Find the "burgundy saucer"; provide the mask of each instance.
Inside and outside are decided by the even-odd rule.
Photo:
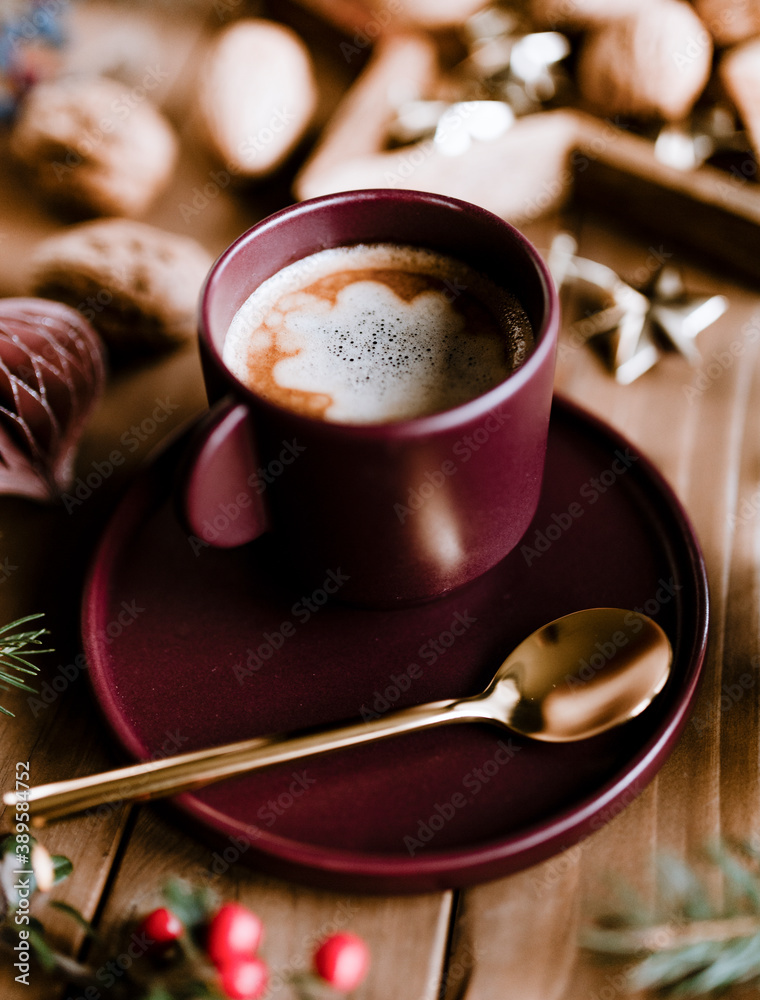
[[[216,550],[191,544],[175,518],[171,499],[172,481],[183,439],[166,449],[129,490],[103,535],[91,569],[83,606],[83,634],[95,694],[119,741],[131,757],[147,758],[479,691],[510,649],[542,623],[587,606],[617,606],[642,609],[663,625],[675,650],[673,674],[661,695],[643,715],[617,730],[578,744],[540,745],[485,725],[457,725],[398,738],[228,780],[174,800],[177,818],[192,819],[222,852],[232,836],[252,845],[240,856],[268,872],[334,889],[396,893],[464,886],[524,868],[560,851],[601,826],[639,794],[670,753],[687,718],[702,665],[707,635],[707,582],[697,540],[679,503],[653,466],[616,432],[567,402],[555,401],[542,502],[522,546],[479,580],[436,602],[410,609],[378,612],[340,604],[340,566],[329,567],[323,588],[306,595],[286,577],[268,538],[236,550]]]

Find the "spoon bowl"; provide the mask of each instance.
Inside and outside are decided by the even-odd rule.
[[[568,742],[589,738],[621,724],[641,713],[664,686],[671,668],[672,652],[667,636],[653,620],[637,612],[612,608],[597,608],[576,612],[544,625],[518,645],[503,662],[485,691],[469,697],[438,701],[401,709],[367,721],[352,721],[327,729],[319,728],[256,738],[125,767],[109,772],[39,786],[23,793],[34,826],[112,801],[155,798],[194,789],[223,778],[317,754],[455,722],[484,722],[497,724],[529,738],[547,742]],[[7,792],[2,799],[8,806],[17,804],[17,793]]]
[[[482,697],[494,703],[493,722],[501,722],[522,735],[545,742],[566,742],[588,738],[627,721],[643,711],[667,681],[672,663],[672,652],[669,641],[659,625],[643,614],[612,608],[597,608],[571,614],[544,625],[521,642],[505,659]]]

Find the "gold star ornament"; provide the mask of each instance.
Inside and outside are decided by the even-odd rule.
[[[576,341],[587,342],[601,355],[618,383],[630,384],[656,364],[665,350],[675,350],[694,366],[700,363],[701,356],[696,344],[697,335],[717,320],[728,309],[728,299],[722,295],[700,295],[687,292],[680,271],[669,265],[660,267],[647,286],[639,290],[624,282],[613,269],[600,263],[576,256],[577,244],[569,234],[561,233],[554,239],[548,258],[548,264],[558,288],[572,287],[598,306],[588,311],[586,317],[570,325],[570,334]]]

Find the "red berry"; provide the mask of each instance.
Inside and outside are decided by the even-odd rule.
[[[172,912],[165,908],[157,908],[149,913],[141,922],[140,929],[153,944],[160,945],[168,944],[178,939],[182,935],[184,928],[178,917]]]
[[[220,984],[224,993],[233,1000],[256,1000],[266,992],[268,981],[268,967],[260,958],[253,956],[243,957],[239,956],[230,959],[219,967]]]
[[[239,903],[224,903],[209,923],[207,939],[207,951],[213,963],[220,966],[234,958],[252,956],[260,944],[263,936],[263,925],[258,916]]]
[[[349,992],[357,987],[363,980],[369,967],[369,950],[362,938],[350,932],[342,932],[334,935],[326,939],[315,953],[314,960],[315,970],[322,979],[339,991]]]

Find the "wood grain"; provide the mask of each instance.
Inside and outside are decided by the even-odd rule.
[[[186,836],[181,825],[166,819],[153,809],[142,808],[118,869],[100,924],[108,940],[115,940],[125,921],[137,918],[159,903],[157,888],[170,877],[179,877],[197,885],[208,885],[220,898],[235,899],[253,908],[263,920],[267,931],[263,949],[271,969],[269,996],[288,1000],[295,996],[289,983],[291,975],[308,969],[315,945],[330,934],[349,929],[366,938],[372,952],[372,966],[366,981],[356,993],[356,1000],[382,1000],[394,988],[399,996],[435,998],[446,949],[451,905],[451,893],[399,898],[376,898],[315,891],[264,877],[246,865],[244,853],[225,868],[223,847],[208,847]]]

